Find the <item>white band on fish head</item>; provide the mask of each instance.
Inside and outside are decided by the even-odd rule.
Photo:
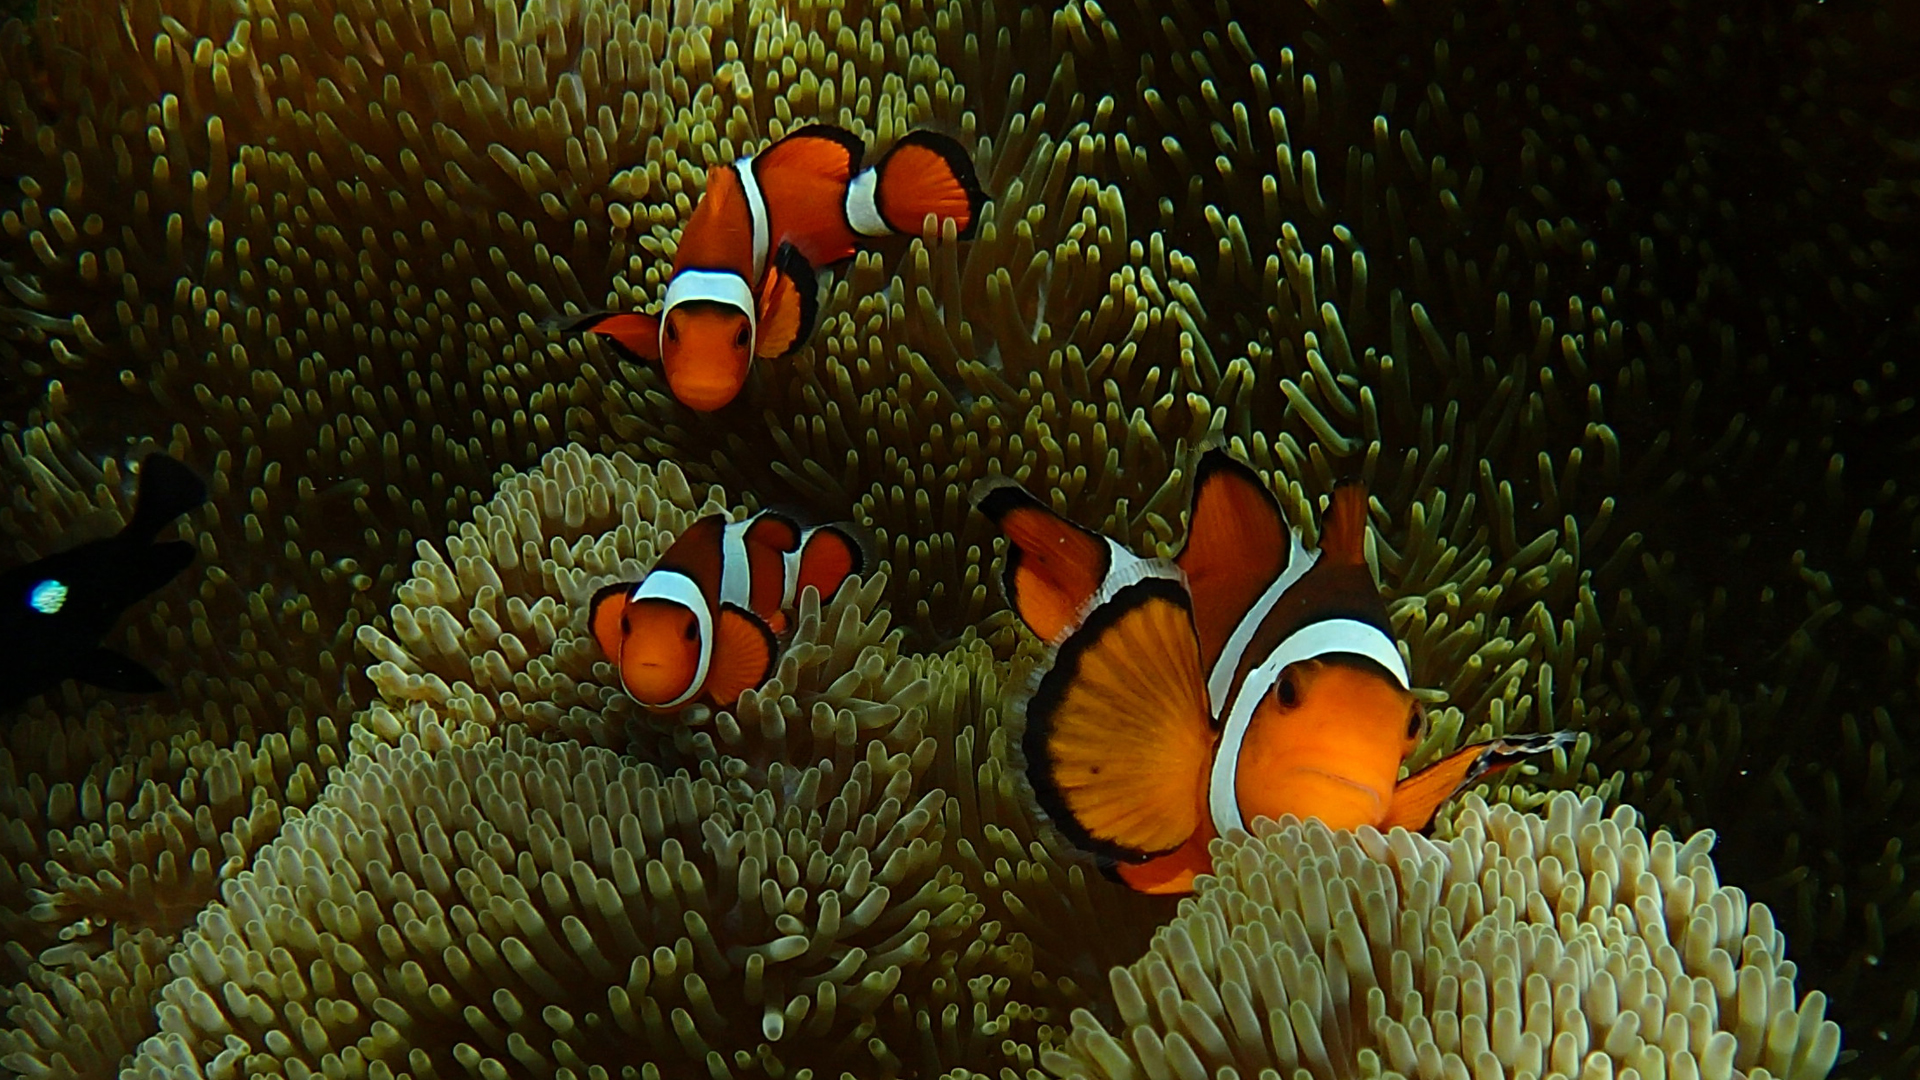
[[[1245,829],[1238,802],[1237,783],[1238,758],[1252,717],[1267,690],[1290,664],[1335,654],[1358,655],[1382,666],[1402,689],[1410,689],[1410,677],[1404,661],[1391,637],[1376,626],[1353,619],[1335,618],[1308,624],[1284,639],[1255,670],[1248,674],[1228,716],[1212,765],[1208,795],[1209,810],[1218,834],[1225,835],[1232,829]]]
[[[661,347],[664,354],[667,319],[672,310],[680,304],[697,301],[704,301],[732,306],[744,313],[757,340],[757,307],[753,291],[745,279],[735,272],[699,269],[685,269],[675,273],[668,286],[661,311]]]
[[[850,227],[858,234],[871,237],[891,235],[894,231],[881,215],[877,203],[877,170],[869,168],[854,176],[849,183],[845,200],[845,212]]]
[[[761,279],[768,259],[770,243],[768,220],[764,197],[758,184],[751,157],[743,157],[736,160],[735,170],[742,188],[748,208],[752,230],[752,278],[757,281]]]
[[[682,705],[698,694],[703,687],[711,664],[713,645],[713,614],[707,599],[697,584],[683,572],[670,569],[656,569],[646,575],[633,591],[631,600],[659,599],[677,603],[693,612],[700,635],[700,652],[694,676],[685,691],[673,700],[662,703],[642,703],[657,708],[672,708]]]

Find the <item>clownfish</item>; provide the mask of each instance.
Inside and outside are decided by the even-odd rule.
[[[1469,746],[1401,780],[1398,769],[1426,732],[1427,722],[1363,555],[1368,506],[1363,484],[1337,487],[1317,551],[1308,551],[1257,474],[1216,448],[1198,462],[1188,535],[1174,560],[1143,559],[1112,540],[1064,520],[1016,485],[989,486],[976,501],[1009,540],[1002,585],[1014,611],[1033,632],[1057,648],[1027,705],[1023,748],[1036,798],[1068,839],[1099,856],[1129,886],[1146,893],[1190,893],[1195,876],[1209,871],[1208,841],[1259,817],[1315,817],[1334,828],[1425,829],[1441,804],[1464,787],[1529,756],[1572,744],[1572,733],[1510,737]]]
[[[613,662],[629,695],[650,709],[671,711],[700,697],[722,707],[732,705],[744,690],[761,686],[774,671],[778,636],[788,628],[788,614],[806,586],[817,588],[823,604],[864,565],[863,551],[847,531],[832,525],[803,528],[781,514],[764,511],[735,523],[718,513],[702,517],[681,533],[640,581],[609,584],[595,593],[590,606],[590,629],[605,655]]]
[[[185,465],[168,455],[155,453],[145,457],[139,473],[135,512],[131,520],[114,536],[90,541],[0,574],[0,670],[0,706],[10,706],[44,692],[71,677],[116,692],[154,692],[166,689],[165,684],[139,661],[98,644],[128,607],[168,583],[193,561],[196,546],[187,540],[156,541],[159,532],[175,519],[206,502],[206,484]]]
[[[814,268],[851,258],[860,239],[918,232],[926,215],[955,222],[961,239],[973,236],[986,199],[967,153],[951,137],[919,129],[902,136],[872,168],[859,169],[867,150],[860,137],[842,128],[817,123],[800,128],[755,155],[709,168],[706,188],[683,231],[659,314],[594,312],[571,322],[564,329],[602,334],[630,355],[661,362],[670,388],[677,400],[698,411],[715,411],[732,401],[744,386],[751,359],[780,357],[798,348],[810,334],[818,311]]]

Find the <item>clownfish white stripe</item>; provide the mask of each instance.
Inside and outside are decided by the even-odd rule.
[[[1176,565],[1167,560],[1143,558],[1126,549],[1110,538],[1102,537],[1109,546],[1111,558],[1107,575],[1090,600],[1086,603],[1070,628],[1062,637],[1071,636],[1088,615],[1111,599],[1127,586],[1149,578],[1164,578],[1185,584],[1185,575]]]
[[[868,168],[853,177],[848,186],[845,202],[846,218],[852,229],[860,235],[872,237],[890,235],[893,231],[878,211],[876,198],[878,175],[876,169]]]
[[[679,570],[657,569],[648,574],[633,590],[631,600],[660,599],[680,604],[694,614],[700,637],[700,651],[695,673],[684,692],[675,699],[651,706],[664,709],[677,707],[692,699],[704,687],[711,664],[714,638],[714,618],[706,597],[693,579]]]
[[[750,598],[752,575],[746,547],[746,532],[759,515],[755,514],[741,521],[728,523],[723,529],[721,547],[722,562],[719,597],[723,604],[730,603],[744,610],[751,609]]]
[[[707,301],[729,305],[738,309],[747,316],[757,335],[757,304],[752,290],[746,280],[735,272],[691,269],[677,272],[668,286],[662,308],[661,324],[663,336],[666,323],[665,315],[678,305],[693,301]]]
[[[758,281],[764,272],[770,251],[770,240],[767,210],[762,192],[755,174],[752,157],[742,157],[735,162],[735,169],[747,203],[752,230],[752,279]]]
[[[1226,706],[1234,685],[1234,679],[1246,650],[1258,629],[1286,590],[1295,585],[1318,560],[1321,554],[1318,549],[1311,552],[1305,550],[1299,530],[1290,528],[1291,543],[1288,561],[1284,569],[1242,618],[1227,641],[1209,674],[1207,687],[1211,713],[1217,720]]]
[[[1394,641],[1378,627],[1357,620],[1338,618],[1309,623],[1284,639],[1244,681],[1221,734],[1212,765],[1208,791],[1208,805],[1215,829],[1221,836],[1245,827],[1240,813],[1237,783],[1240,752],[1256,707],[1289,664],[1333,654],[1354,654],[1373,661],[1387,671],[1402,689],[1410,689],[1410,675]]]

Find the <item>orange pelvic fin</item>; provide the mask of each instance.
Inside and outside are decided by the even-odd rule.
[[[1107,576],[1113,559],[1105,538],[1059,517],[1018,484],[1004,483],[976,492],[976,506],[999,527],[1009,542],[1002,582],[1011,606],[1033,633],[1045,641],[1056,641],[1074,625]]]
[[[1514,736],[1468,746],[1402,780],[1396,785],[1386,817],[1378,826],[1382,831],[1398,826],[1417,831],[1429,827],[1439,806],[1463,789],[1528,757],[1572,746],[1578,736],[1570,730],[1548,734]]]
[[[1361,480],[1342,481],[1333,492],[1332,503],[1324,521],[1319,547],[1329,565],[1364,565],[1364,540],[1368,517],[1368,500],[1366,486]]]
[[[1287,565],[1294,544],[1276,500],[1254,471],[1218,449],[1208,451],[1199,461],[1187,537],[1175,561],[1187,575],[1204,666],[1210,670],[1238,624]]]
[[[773,632],[764,621],[747,611],[731,604],[723,604],[716,626],[712,659],[704,692],[721,707],[731,707],[744,691],[761,685],[773,674],[778,643]]]
[[[1027,706],[1023,742],[1028,774],[1039,801],[1070,841],[1095,852],[1133,863],[1181,849],[1205,824],[1204,795],[1213,748],[1208,701],[1186,589],[1176,578],[1143,576],[1120,586],[1065,640]],[[1130,567],[1128,574],[1154,574],[1153,563]]]
[[[1111,871],[1135,891],[1149,894],[1178,895],[1193,892],[1195,877],[1213,871],[1208,847],[1215,834],[1211,826],[1203,817],[1203,826],[1175,851],[1140,863],[1115,863]]]
[[[876,204],[883,220],[898,233],[918,234],[926,215],[956,222],[959,238],[973,237],[987,197],[980,186],[972,160],[961,145],[949,136],[926,130],[914,130],[901,137],[876,166]]]
[[[554,323],[555,328],[569,333],[590,332],[606,338],[619,351],[634,359],[652,361],[660,360],[660,322],[656,316],[635,312],[618,313],[595,310],[572,320]]]
[[[764,358],[783,356],[799,348],[811,334],[818,314],[818,287],[814,270],[793,244],[782,242],[766,272],[758,298],[759,310],[755,355]]]

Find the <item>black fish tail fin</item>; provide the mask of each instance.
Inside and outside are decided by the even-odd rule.
[[[122,532],[123,536],[149,542],[172,520],[202,504],[206,500],[207,490],[203,481],[184,464],[166,454],[154,453],[144,459],[139,476],[136,510],[132,519]]]
[[[90,684],[114,691],[146,693],[164,691],[168,687],[144,665],[123,654],[101,646],[80,658],[73,673],[75,677]]]

